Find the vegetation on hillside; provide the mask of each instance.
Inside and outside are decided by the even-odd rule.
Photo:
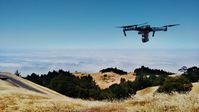
[[[101,73],[111,72],[121,75],[126,75],[127,73],[127,72],[119,69],[115,67],[116,68],[111,67],[109,68],[108,68],[100,70]]]
[[[48,72],[48,74],[38,75],[34,73],[33,73],[25,78],[36,83],[52,89],[64,95],[77,98],[88,99],[101,100],[106,99],[110,100],[119,99],[124,99],[129,97],[133,95],[139,90],[143,89],[147,87],[156,86],[160,86],[160,87],[157,92],[166,92],[164,93],[178,92],[183,93],[181,92],[186,92],[190,91],[192,86],[190,82],[198,80],[198,75],[199,68],[195,67],[188,68],[182,75],[183,76],[173,77],[169,77],[172,73],[161,70],[153,69],[151,69],[147,67],[142,66],[141,68],[135,69],[136,77],[135,81],[131,82],[132,81],[126,81],[125,79],[121,79],[120,84],[114,84],[109,87],[109,88],[102,90],[101,90],[90,75],[81,77],[77,77],[68,71],[59,70],[59,71]],[[114,69],[111,69],[104,69],[103,72],[109,72]],[[114,68],[115,72],[119,70]],[[121,71],[125,73],[122,69]]]
[[[156,69],[150,69],[149,67],[141,66],[141,68],[138,68],[134,70],[134,73],[136,73],[136,75],[169,75],[173,74],[173,73],[162,70]]]
[[[180,69],[182,70],[182,68],[184,73],[182,75],[184,76],[192,82],[198,82],[199,80],[199,68],[195,66],[188,68],[184,66]]]
[[[174,77],[167,77],[164,82],[163,85],[162,85],[158,88],[158,92],[162,92],[167,93],[177,92],[182,93],[191,91],[192,85],[192,84],[186,77],[182,76],[178,76]]]
[[[128,97],[131,95],[136,93],[135,89],[131,86],[133,82],[125,81],[125,79],[121,79],[121,83],[119,84],[115,84],[111,86],[107,89],[102,90],[98,87],[93,79],[90,75],[81,77],[77,77],[71,73],[67,71],[60,70],[58,71],[48,72],[48,74],[38,75],[34,73],[31,74],[26,77],[25,78],[31,81],[49,88],[54,90],[64,95],[76,98],[89,99],[101,100],[106,99],[112,100],[117,99],[123,99]]]

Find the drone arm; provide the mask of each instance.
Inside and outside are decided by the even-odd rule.
[[[166,28],[167,30],[167,27],[152,27],[152,30],[153,32],[158,31],[165,31]]]

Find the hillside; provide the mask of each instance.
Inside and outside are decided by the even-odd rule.
[[[40,93],[46,94],[52,96],[62,96],[62,97],[64,96],[54,91],[39,85],[32,82],[24,79],[13,74],[5,72],[1,73],[0,72],[0,76],[2,76],[8,78],[7,80],[2,82],[4,84],[2,85],[8,86],[9,84],[9,88],[11,84],[12,85],[11,87],[23,88],[27,90],[29,90]]]
[[[130,72],[129,73],[125,75],[121,75],[111,72],[102,73],[100,72],[88,74],[87,73],[75,72],[74,75],[80,77],[86,76],[90,75],[93,78],[96,83],[101,89],[105,89],[114,84],[119,84],[121,79],[122,78],[126,80],[126,81],[130,80],[128,81],[134,81],[136,76],[135,75],[134,73]]]
[[[64,96],[54,91],[36,84],[10,73],[0,72],[0,76],[6,77],[10,77],[6,80],[4,80],[0,79],[0,110],[7,112],[16,111],[25,112],[29,111],[30,112],[36,112],[34,111],[44,112],[48,111],[49,112],[68,111],[79,110],[77,111],[83,110],[101,105],[102,106],[109,103],[105,102],[93,101],[86,101],[79,99],[75,99]],[[22,84],[15,83],[20,82],[30,87],[33,89],[25,88],[21,85]],[[15,81],[10,80],[10,78],[11,78],[17,81],[15,82]]]
[[[194,82],[192,91],[188,94],[179,94],[175,93],[174,95],[160,94],[153,94],[157,87],[146,88],[137,92],[137,95],[133,96],[133,97],[126,100],[120,101],[114,101],[110,102],[106,101],[91,101],[72,98],[67,97],[60,94],[47,88],[38,85],[9,73],[0,73],[2,75],[11,77],[17,80],[30,86],[38,91],[36,91],[24,88],[19,84],[17,84],[9,79],[5,80],[0,79],[0,109],[4,112],[8,112],[12,111],[19,112],[47,112],[45,111],[52,112],[65,112],[69,111],[92,112],[116,112],[120,111],[125,112],[140,112],[144,111],[151,112],[162,112],[167,111],[174,112],[178,111],[185,112],[189,111],[192,112],[197,112],[199,109],[199,94],[198,96],[199,84]],[[152,94],[150,95],[144,95],[146,94]]]

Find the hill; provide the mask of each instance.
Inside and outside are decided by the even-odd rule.
[[[153,94],[157,87],[146,88],[137,92],[137,95],[133,96],[125,100],[117,101],[91,101],[79,99],[71,98],[62,95],[54,91],[31,82],[21,78],[9,73],[0,73],[1,75],[11,77],[16,80],[20,82],[29,86],[34,89],[27,88],[9,79],[4,80],[0,79],[0,110],[4,112],[8,112],[12,111],[19,112],[47,112],[45,111],[52,112],[65,112],[69,111],[92,112],[116,112],[120,111],[125,112],[140,112],[144,111],[151,112],[163,112],[167,111],[174,112],[178,111],[185,112],[189,111],[190,112],[197,112],[199,109],[199,97],[198,93],[199,87],[199,83],[193,83],[192,91],[188,94],[181,94],[175,93],[172,95],[164,94],[156,93],[158,94]],[[152,94],[150,95],[144,95],[146,94]]]
[[[12,111],[19,112],[33,112],[37,111],[42,112],[47,112],[71,111],[78,110],[76,111],[84,110],[88,108],[92,108],[98,105],[104,106],[103,105],[107,104],[107,102],[89,101],[79,99],[75,99],[64,96],[54,91],[42,86],[36,84],[22,78],[10,73],[1,72],[0,75],[2,77],[7,77],[7,79],[5,80],[0,79],[0,110],[4,112],[14,112]]]
[[[102,89],[105,89],[114,84],[119,84],[121,79],[122,78],[126,80],[127,81],[134,81],[136,76],[135,77],[134,73],[130,72],[125,75],[120,75],[116,73],[112,72],[106,72],[104,73],[100,72],[88,74],[87,73],[75,72],[74,75],[80,77],[86,76],[90,75],[94,80],[98,86]]]

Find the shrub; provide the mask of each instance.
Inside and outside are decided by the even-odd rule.
[[[192,86],[191,82],[185,77],[183,76],[178,76],[176,77],[167,77],[163,84],[164,85],[162,85],[158,88],[158,92],[163,92],[168,93],[177,92],[181,93],[188,92],[191,90]]]
[[[30,80],[31,81],[40,85],[43,85],[42,81],[39,75],[38,75],[34,73],[30,74],[32,75],[27,75],[26,79]]]
[[[150,69],[149,67],[141,66],[141,68],[138,68],[134,70],[134,74],[135,72],[137,76],[140,75],[169,75],[173,74],[173,73],[162,70],[154,69]]]
[[[191,82],[197,82],[199,79],[199,68],[195,66],[187,69],[186,69],[182,75],[189,79]]]
[[[122,70],[116,68],[116,67],[114,68],[108,68],[100,70],[101,73],[111,72],[121,75],[126,75],[128,73]]]
[[[127,82],[123,80],[122,80],[120,84],[115,84],[111,85],[107,90],[106,88],[106,93],[108,93],[113,96],[108,96],[112,98],[110,99],[124,99],[130,97],[130,96],[135,94],[136,92],[136,91],[133,86],[133,82],[131,82],[127,81]]]

